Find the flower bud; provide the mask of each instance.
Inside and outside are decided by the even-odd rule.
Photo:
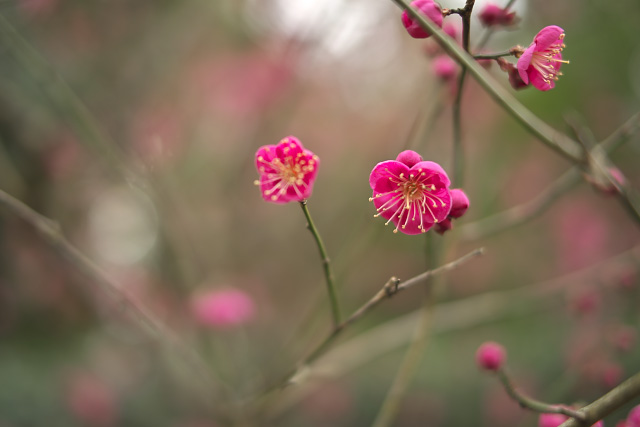
[[[482,369],[492,371],[496,371],[500,369],[506,359],[506,352],[503,346],[495,342],[490,341],[482,344],[478,349],[476,353],[476,361],[478,366]]]

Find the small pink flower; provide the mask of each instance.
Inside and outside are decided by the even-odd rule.
[[[506,359],[506,352],[503,346],[495,342],[488,341],[482,344],[478,349],[475,356],[477,364],[481,369],[496,371],[500,369]]]
[[[539,90],[544,91],[554,88],[555,82],[560,74],[559,69],[563,63],[569,63],[569,61],[562,60],[562,51],[565,46],[563,42],[565,35],[563,29],[557,26],[547,26],[538,33],[529,47],[525,49],[519,58],[517,64],[517,68],[522,79],[526,84],[530,83]]]
[[[514,24],[516,21],[515,12],[511,12],[492,3],[487,3],[478,16],[480,21],[484,26],[489,27],[498,25],[507,26]]]
[[[432,69],[435,75],[441,79],[447,81],[451,79],[456,75],[458,68],[457,64],[449,55],[443,54],[444,55],[439,55],[433,59],[432,65]]]
[[[260,180],[255,182],[260,188],[263,198],[267,201],[278,203],[299,202],[307,199],[311,195],[314,182],[316,178],[319,164],[319,157],[303,147],[299,140],[292,135],[283,139],[276,145],[268,145],[260,147],[256,154],[255,163],[260,176]]]
[[[425,16],[434,22],[438,27],[442,27],[443,18],[441,10],[438,4],[437,4],[432,0],[415,0],[411,2],[411,6],[417,9]],[[408,33],[414,38],[428,38],[431,34],[426,31],[421,27],[419,22],[410,17],[406,9],[402,14],[402,22]]]
[[[373,190],[373,195],[370,199],[374,204],[378,213],[374,216],[380,216],[395,224],[394,234],[399,230],[405,234],[411,235],[424,233],[430,229],[433,225],[446,219],[451,209],[451,195],[449,190],[450,180],[441,166],[434,162],[422,161],[422,157],[414,151],[408,150],[400,153],[395,161],[391,160],[378,163],[371,172],[370,179],[370,185]]]
[[[255,313],[255,306],[253,301],[248,294],[238,289],[225,289],[211,291],[195,297],[192,301],[191,309],[193,315],[198,322],[203,325],[215,328],[222,329],[245,323],[252,319]]]

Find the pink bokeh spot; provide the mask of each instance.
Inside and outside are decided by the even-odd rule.
[[[562,414],[548,413],[540,414],[538,421],[538,427],[558,427],[568,419],[568,417]]]
[[[435,162],[423,161],[419,154],[410,150],[399,153],[396,160],[385,161],[377,164],[370,174],[370,186],[373,191],[373,195],[370,199],[374,204],[378,213],[374,216],[387,219],[386,224],[393,222],[396,226],[394,233],[398,231],[411,235],[425,233],[435,224],[445,220],[451,209],[450,181],[444,170]]]
[[[214,290],[194,297],[192,301],[192,313],[194,317],[200,324],[214,328],[223,329],[246,323],[254,317],[255,313],[255,304],[249,295],[238,289],[228,289]]]
[[[513,24],[517,21],[516,19],[515,12],[510,12],[503,8],[492,3],[487,3],[481,11],[478,17],[481,23],[486,27],[497,26],[497,25],[508,26]]]
[[[281,204],[295,201],[302,202],[310,197],[317,174],[319,162],[318,156],[303,147],[299,140],[292,136],[284,138],[276,145],[268,145],[260,147],[256,153],[255,164],[261,178],[256,183],[260,188],[264,200]]]
[[[425,16],[435,23],[438,27],[442,27],[443,18],[441,8],[432,0],[414,0],[409,4],[413,7],[417,9]],[[428,38],[431,34],[423,29],[418,21],[410,17],[407,11],[403,11],[401,19],[404,26],[411,37],[416,38]]]
[[[627,427],[640,427],[640,405],[637,405],[630,411],[626,421],[627,423]]]
[[[69,410],[78,421],[87,426],[104,427],[115,426],[118,413],[115,393],[99,378],[87,372],[77,372],[71,377],[68,385],[66,399]]]
[[[538,33],[529,47],[524,50],[517,63],[517,67],[520,75],[524,83],[530,84],[542,91],[546,91],[555,87],[555,82],[561,74],[559,70],[562,64],[569,62],[562,59],[562,51],[565,46],[563,42],[565,35],[563,29],[557,26],[547,26]]]
[[[482,369],[492,371],[496,371],[500,369],[506,360],[506,352],[503,346],[495,342],[488,341],[482,344],[478,349],[475,356],[477,365]]]
[[[435,75],[441,79],[447,81],[455,77],[457,73],[458,67],[456,62],[450,57],[445,54],[443,55],[439,55],[433,59],[432,65],[432,69]]]

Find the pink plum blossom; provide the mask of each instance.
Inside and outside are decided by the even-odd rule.
[[[255,311],[255,305],[250,296],[243,291],[238,289],[229,288],[227,289],[215,290],[204,293],[193,298],[191,306],[193,316],[200,324],[215,328],[222,329],[246,323],[254,317]]]
[[[414,8],[418,9],[421,13],[435,23],[438,27],[442,27],[443,18],[441,8],[432,0],[413,0],[410,5]],[[409,16],[408,12],[405,10],[402,14],[402,22],[408,33],[414,38],[428,38],[431,34],[423,29],[418,21]]]
[[[568,63],[568,61],[562,60],[562,51],[565,46],[563,42],[565,35],[564,30],[557,26],[547,26],[538,33],[529,47],[525,49],[519,58],[517,64],[518,71],[524,83],[531,84],[538,89],[542,91],[546,91],[555,87],[555,82],[561,74],[559,70],[563,63]]]
[[[514,24],[516,20],[515,12],[510,12],[506,9],[496,5],[492,3],[487,3],[481,11],[478,16],[480,21],[485,27],[489,27],[498,25],[507,26]]]
[[[260,188],[263,198],[267,201],[280,204],[295,201],[300,202],[310,197],[317,174],[319,162],[318,156],[303,147],[299,140],[292,136],[285,137],[276,145],[268,145],[260,147],[256,154],[255,163],[261,178],[255,182]]]
[[[506,359],[506,352],[503,346],[495,342],[488,341],[482,344],[478,349],[475,356],[477,365],[482,369],[492,371],[496,371],[500,369]]]
[[[370,199],[375,205],[377,212],[376,217],[380,216],[395,224],[394,234],[399,230],[405,234],[413,235],[427,232],[434,225],[446,219],[451,209],[451,195],[449,190],[450,180],[441,166],[434,162],[428,161],[423,161],[419,154],[410,150],[400,152],[396,160],[385,161],[377,164],[371,172],[369,182],[374,194]]]

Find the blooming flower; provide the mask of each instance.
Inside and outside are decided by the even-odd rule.
[[[506,359],[506,352],[503,346],[495,342],[488,341],[482,344],[478,349],[476,353],[476,362],[479,367],[486,370],[495,371],[499,370]]]
[[[517,66],[520,76],[525,83],[530,83],[539,90],[544,91],[554,88],[555,82],[561,74],[559,70],[562,64],[570,62],[562,59],[562,51],[565,46],[563,42],[565,35],[563,29],[557,26],[547,26],[538,33],[529,47],[524,50],[517,62]]]
[[[300,202],[310,197],[317,174],[319,159],[315,154],[304,148],[298,139],[292,136],[285,137],[276,145],[267,145],[260,147],[256,153],[255,164],[261,178],[254,183],[260,187],[263,198],[267,201],[278,203],[286,203],[294,201]]]
[[[200,324],[216,328],[222,329],[245,323],[251,319],[255,313],[255,306],[253,301],[249,295],[238,289],[228,288],[230,289],[214,290],[194,297],[191,304],[191,310],[194,317]]]
[[[428,161],[422,161],[422,157],[414,151],[408,150],[400,153],[395,160],[385,161],[377,164],[372,171],[369,179],[373,194],[371,198],[378,212],[375,216],[380,216],[395,224],[394,233],[398,231],[411,235],[425,233],[435,224],[446,219],[451,209],[451,195],[449,190],[450,180],[441,166],[434,162]]]
[[[426,16],[438,26],[442,27],[443,18],[441,10],[438,4],[437,4],[432,0],[415,0],[411,2],[411,6],[419,10],[421,14]],[[431,34],[423,29],[418,21],[410,17],[406,9],[402,14],[402,22],[408,33],[414,38],[428,38]]]

